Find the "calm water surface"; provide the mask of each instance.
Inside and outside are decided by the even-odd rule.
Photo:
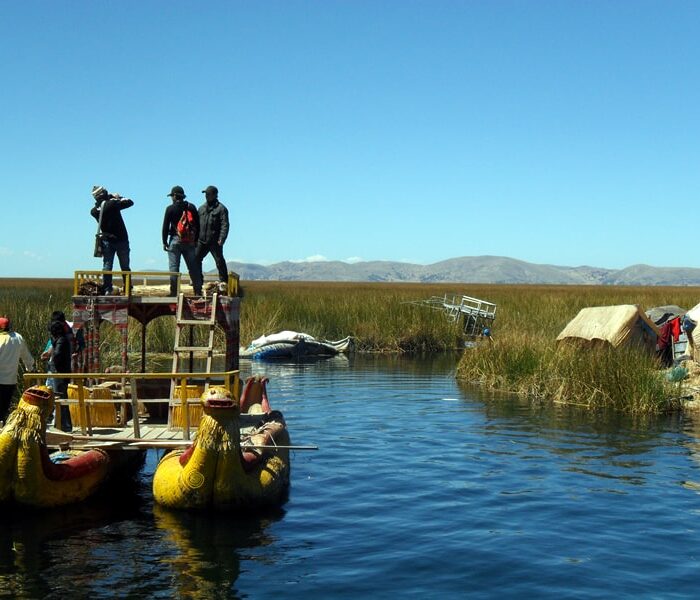
[[[700,462],[700,419],[670,417],[643,423],[564,409],[537,409],[511,398],[485,396],[454,381],[455,356],[424,360],[362,357],[297,365],[246,363],[242,374],[268,373],[271,404],[285,413],[294,443],[320,445],[320,451],[293,453],[291,497],[282,510],[253,518],[224,514],[200,515],[167,511],[153,505],[149,486],[159,455],[152,451],[138,481],[121,495],[97,498],[82,506],[46,512],[4,511],[0,517],[0,596],[22,598],[395,598],[513,598],[608,598],[613,597],[696,598],[700,593]]]

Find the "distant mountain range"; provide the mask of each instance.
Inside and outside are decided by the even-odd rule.
[[[585,266],[573,267],[535,264],[507,257],[487,256],[453,258],[428,265],[388,261],[374,261],[351,263],[336,261],[298,262],[281,262],[267,266],[235,262],[228,263],[230,269],[239,274],[241,280],[316,281],[394,282],[419,282],[430,283],[449,282],[472,283],[523,284],[621,285],[658,286],[700,286],[700,268],[677,268],[655,267],[641,264],[619,269],[608,269]]]

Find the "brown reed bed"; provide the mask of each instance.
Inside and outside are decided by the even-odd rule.
[[[319,338],[335,340],[351,334],[356,340],[356,349],[361,352],[430,352],[458,349],[462,344],[459,328],[445,319],[440,313],[412,305],[411,301],[424,299],[431,295],[455,291],[455,286],[410,284],[287,282],[244,282],[240,318],[241,328],[241,342],[244,346],[257,337],[286,329],[305,332]],[[47,326],[52,310],[63,310],[69,318],[72,313],[72,281],[40,279],[0,279],[0,313],[11,316],[15,329],[24,336],[35,355],[43,348],[48,334]],[[174,334],[174,317],[163,317],[153,321],[147,328],[147,346],[152,353],[172,353]],[[101,350],[108,362],[111,355],[118,357],[120,339],[107,322],[101,330]],[[129,328],[129,352],[136,354],[140,353],[141,325],[133,320]]]
[[[673,391],[661,378],[654,362],[633,352],[574,353],[556,347],[555,337],[582,307],[637,303],[644,309],[673,303],[688,309],[700,302],[700,287],[631,287],[459,284],[242,281],[241,342],[244,346],[256,337],[286,329],[306,332],[319,338],[338,339],[351,334],[356,340],[356,351],[406,353],[433,352],[461,349],[464,341],[459,325],[449,322],[442,313],[410,303],[436,295],[465,294],[498,304],[493,333],[495,342],[462,353],[457,376],[466,381],[479,382],[486,387],[519,393],[540,401],[568,403],[593,407],[608,407],[635,412],[657,412],[674,406],[667,401]],[[36,355],[42,349],[47,337],[46,325],[51,312],[58,308],[70,315],[72,286],[69,280],[0,279],[0,313],[9,315]],[[172,351],[174,328],[172,318],[161,318],[148,325],[147,345],[151,352],[167,354]],[[129,349],[135,356],[140,352],[141,326],[134,321],[129,329]],[[102,335],[103,352],[118,354],[118,337],[106,329]]]

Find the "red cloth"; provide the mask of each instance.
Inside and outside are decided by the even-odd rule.
[[[661,352],[670,346],[672,337],[672,326],[671,322],[665,322],[661,328],[657,340],[657,349]]]
[[[670,322],[665,322],[661,328],[657,340],[657,348],[656,355],[660,363],[664,367],[669,367],[673,364],[672,327]]]
[[[674,342],[678,342],[681,331],[681,321],[680,317],[677,317],[671,321],[671,329],[674,341]]]

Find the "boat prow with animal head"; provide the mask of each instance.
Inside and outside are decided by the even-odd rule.
[[[189,449],[172,451],[160,461],[153,478],[153,491],[156,502],[167,507],[187,509],[253,510],[283,504],[288,491],[290,470],[289,455],[289,437],[284,419],[280,412],[271,410],[266,391],[267,377],[252,377],[247,380],[240,402],[236,402],[227,388],[212,385],[201,397],[203,412],[195,440]],[[249,426],[249,430],[241,435],[241,424]],[[241,408],[248,411],[241,415]]]
[[[54,393],[46,386],[40,385],[28,388],[24,391],[16,409],[12,413],[0,434],[0,501],[41,508],[66,505],[83,501],[98,491],[120,469],[127,468],[127,463],[120,457],[102,449],[80,450],[50,454],[46,442],[46,425],[54,410]],[[143,462],[143,453],[129,456],[129,467],[139,468]]]

